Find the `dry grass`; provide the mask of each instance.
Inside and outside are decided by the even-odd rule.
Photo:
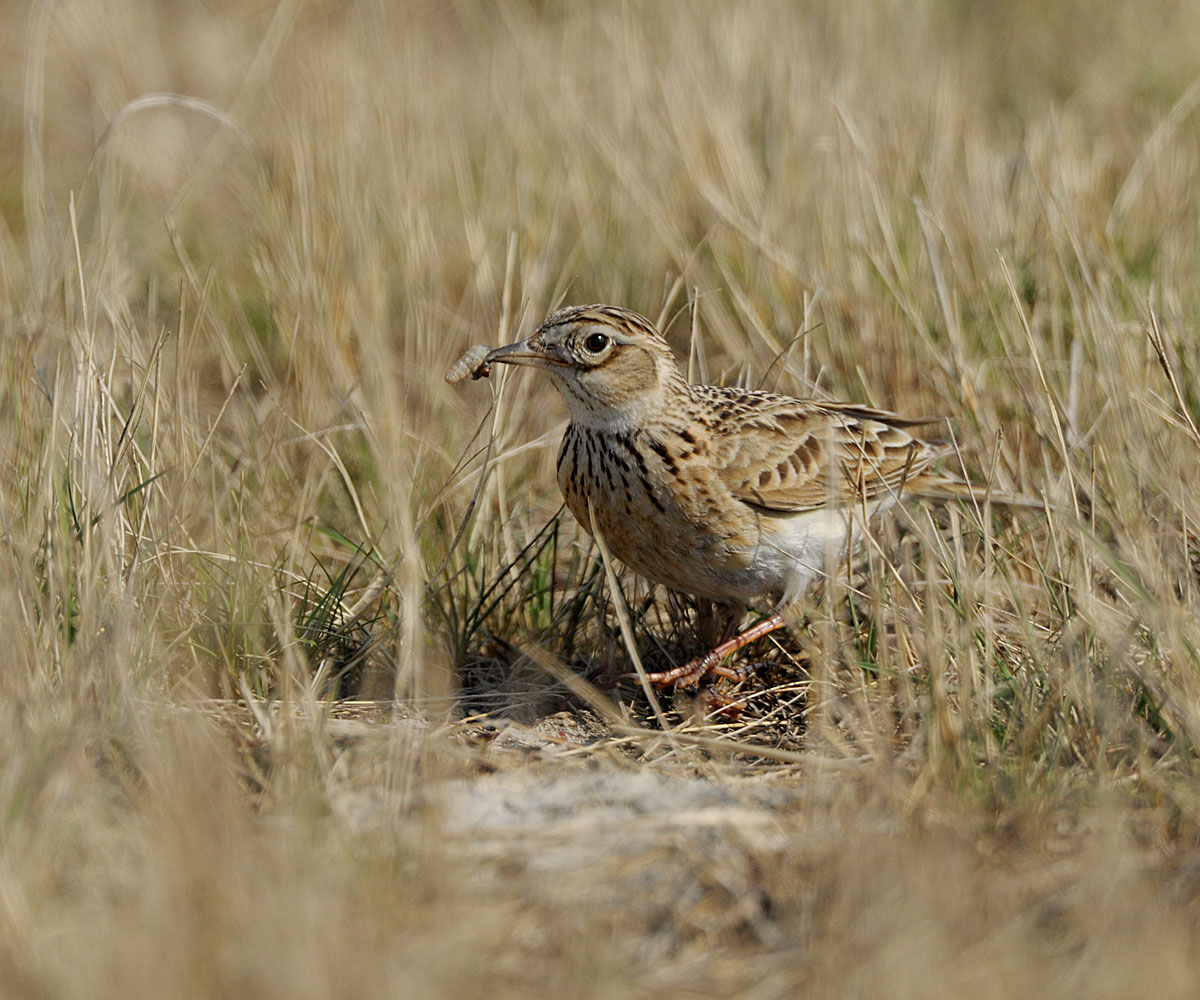
[[[1198,246],[1200,15],[1189,3],[650,4],[486,3],[178,5],[112,2],[8,5],[0,13],[0,358],[1,616],[9,622],[0,693],[0,991],[9,996],[1191,996],[1200,965],[1200,662]],[[440,373],[471,342],[505,343],[558,302],[615,301],[661,318],[695,375],[947,415],[970,474],[1047,501],[1047,513],[917,508],[888,520],[793,636],[754,650],[762,666],[736,718],[702,720],[684,698],[653,712],[634,683],[602,564],[559,507],[552,462],[563,412],[549,385],[523,372],[448,388]],[[668,663],[695,648],[693,609],[624,577],[635,638],[647,663]]]

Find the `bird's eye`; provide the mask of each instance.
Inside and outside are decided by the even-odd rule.
[[[589,335],[584,342],[584,346],[587,351],[592,354],[599,354],[609,345],[610,339],[606,334],[596,332]]]

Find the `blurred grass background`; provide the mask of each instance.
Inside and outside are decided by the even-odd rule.
[[[0,678],[0,984],[9,996],[1136,996],[1191,996],[1196,979],[1200,730],[1197,381],[1200,9],[1183,2],[484,3],[172,3],[83,1],[0,5],[1,611],[10,635]],[[882,525],[861,569],[815,608],[738,723],[696,724],[677,706],[664,736],[635,694],[579,688],[629,669],[594,554],[559,508],[552,466],[564,414],[549,384],[521,375],[448,388],[441,373],[470,343],[514,340],[559,302],[613,301],[659,319],[694,376],[831,395],[914,413],[947,414],[971,475],[1047,501],[1046,515],[920,509]],[[687,639],[691,610],[627,579],[644,655],[671,656]],[[337,696],[395,699],[358,717]]]

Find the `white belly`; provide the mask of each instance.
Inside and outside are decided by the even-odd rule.
[[[846,555],[848,543],[861,538],[866,526],[861,515],[844,508],[817,510],[788,515],[763,515],[759,542],[754,548],[750,564],[750,574],[758,593],[772,593],[784,607],[799,600],[812,583],[836,568]]]

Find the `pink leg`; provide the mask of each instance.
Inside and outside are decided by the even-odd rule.
[[[786,625],[780,614],[773,614],[730,639],[722,643],[705,655],[679,667],[666,671],[648,674],[647,679],[657,687],[662,688],[671,685],[691,687],[707,676],[717,676],[739,681],[747,675],[744,670],[720,665],[721,660],[752,642]]]

